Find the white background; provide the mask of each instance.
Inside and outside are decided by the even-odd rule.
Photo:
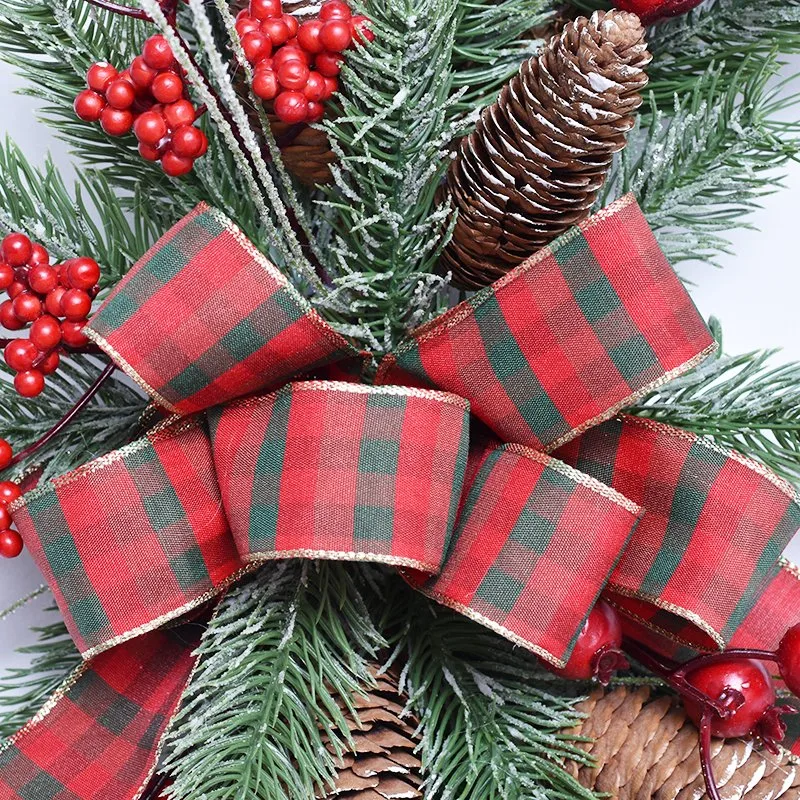
[[[800,360],[800,326],[798,322],[798,295],[800,288],[800,165],[793,164],[785,170],[787,187],[764,199],[763,209],[753,214],[750,220],[759,230],[740,229],[730,232],[734,255],[722,258],[723,270],[716,270],[706,265],[684,266],[681,273],[694,283],[693,296],[704,316],[715,315],[722,321],[726,351],[735,354],[755,349],[780,347],[784,350],[777,359]],[[11,94],[19,83],[5,64],[0,64],[0,95],[4,112],[0,118],[0,132],[10,134],[34,163],[41,163],[49,149],[67,177],[73,174],[68,152],[64,144],[52,138],[48,128],[35,120],[35,104],[29,99]],[[31,623],[43,619],[41,602],[37,601],[0,623],[0,669],[25,662],[13,649],[31,640],[28,630]],[[0,562],[0,611],[41,584],[40,574],[26,555],[16,560]],[[789,555],[800,559],[800,541],[796,541]],[[791,66],[800,73],[799,56]],[[796,113],[800,117],[800,107],[795,106]]]

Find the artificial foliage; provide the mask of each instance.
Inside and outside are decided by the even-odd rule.
[[[568,8],[543,0],[362,0],[354,9],[369,18],[375,41],[348,52],[339,87],[314,135],[324,137],[325,186],[296,181],[280,153],[304,140],[286,141],[252,87],[254,75],[235,30],[236,5],[223,0],[181,2],[176,26],[156,0],[134,3],[152,22],[113,13],[85,0],[0,0],[0,54],[26,81],[24,92],[42,102],[42,120],[69,144],[80,166],[76,186],[68,187],[51,160],[34,167],[13,141],[0,146],[0,231],[24,231],[61,261],[88,252],[102,265],[100,300],[164,231],[202,201],[229,215],[337,331],[377,356],[392,351],[411,329],[434,318],[452,300],[450,267],[443,254],[460,216],[440,188],[459,144],[524,63],[573,17],[609,4],[581,1]],[[337,563],[270,563],[232,587],[208,616],[197,616],[200,659],[172,728],[160,768],[175,800],[302,800],[331,793],[358,748],[359,714],[389,682],[398,723],[413,724],[415,780],[427,800],[590,800],[606,789],[582,778],[593,773],[592,740],[603,734],[584,721],[594,702],[581,703],[589,688],[546,673],[531,656],[479,625],[419,595],[388,570]],[[647,30],[649,88],[623,151],[615,157],[594,209],[633,191],[672,264],[699,258],[712,264],[727,249],[726,230],[746,222],[761,196],[779,186],[780,167],[798,155],[798,125],[782,121],[797,99],[774,88],[784,55],[800,51],[800,3],[710,0],[690,13]],[[721,356],[639,400],[632,413],[688,429],[757,459],[797,486],[799,478],[798,364],[778,365],[772,352]],[[199,123],[210,141],[207,153],[178,181],[139,156],[134,137],[112,137],[75,117],[72,103],[94,61],[129,64],[154,32],[166,37],[186,78],[188,96],[207,110]],[[53,477],[131,441],[152,422],[144,395],[117,374],[97,389],[79,417],[5,477]],[[40,396],[23,400],[13,390],[6,367],[0,385],[0,433],[21,451],[45,434],[87,393],[104,366],[97,354],[78,352],[65,359]],[[80,658],[60,621],[35,631],[36,641],[24,649],[32,664],[0,679],[0,736],[9,737],[76,668]],[[637,674],[625,685],[649,685],[655,681]]]

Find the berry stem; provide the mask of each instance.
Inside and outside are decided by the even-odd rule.
[[[141,797],[141,800],[157,800],[161,793],[168,783],[168,779],[166,775],[156,772],[150,780],[144,792]]]
[[[62,418],[57,424],[36,441],[23,450],[16,454],[7,467],[13,467],[32,455],[47,444],[69,425],[92,400],[106,381],[110,378],[116,369],[115,363],[110,363],[104,369],[100,375],[77,402]]]
[[[90,4],[111,12],[136,19],[152,23],[152,19],[143,10],[127,6],[108,0],[85,0]]]
[[[773,651],[748,649],[731,649],[710,653],[702,654],[688,661],[675,670],[674,675],[684,676],[701,666],[737,658],[752,659],[766,661],[777,661],[777,654]]]

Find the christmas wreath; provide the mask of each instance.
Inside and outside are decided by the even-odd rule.
[[[78,184],[69,191],[52,162],[38,170],[11,141],[0,146],[0,324],[6,330],[0,456],[0,556],[31,555],[47,584],[0,614],[0,620],[41,595],[52,596],[61,619],[40,630],[27,665],[0,680],[0,800],[307,800],[311,798],[473,800],[799,798],[800,710],[800,570],[782,555],[800,526],[800,365],[770,366],[770,353],[724,355],[718,323],[703,321],[674,267],[725,251],[725,232],[775,181],[770,170],[800,155],[800,133],[778,115],[797,98],[773,88],[782,53],[800,46],[800,2],[622,0],[565,7],[545,0],[249,0],[0,0],[0,54],[27,79],[47,118],[83,161]]]

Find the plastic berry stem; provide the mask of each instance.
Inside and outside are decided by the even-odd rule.
[[[15,455],[7,467],[9,468],[14,466],[32,455],[61,433],[73,420],[92,400],[106,381],[110,378],[116,369],[116,364],[109,363],[95,381],[77,402],[62,418],[58,423],[35,442]]]
[[[111,12],[148,22],[152,22],[152,19],[143,10],[126,6],[109,0],[85,0],[90,4]]]
[[[142,795],[141,800],[157,800],[159,797],[162,791],[168,784],[168,780],[167,775],[156,773],[151,779]]]

